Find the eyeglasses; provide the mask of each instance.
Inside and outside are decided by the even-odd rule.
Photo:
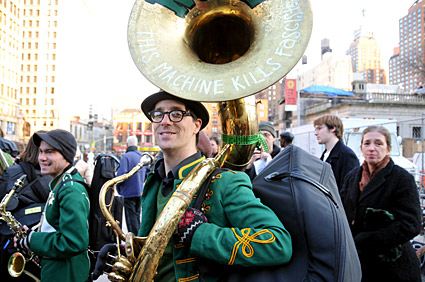
[[[190,113],[182,110],[174,110],[172,111],[167,112],[157,111],[152,111],[148,113],[151,121],[155,123],[160,123],[163,119],[166,113],[167,115],[168,113],[168,118],[173,122],[180,122],[184,117],[185,116],[192,116],[194,115]]]

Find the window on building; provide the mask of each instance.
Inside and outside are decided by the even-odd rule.
[[[415,126],[413,127],[412,128],[412,138],[421,138],[421,127]]]

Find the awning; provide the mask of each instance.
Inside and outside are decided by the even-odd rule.
[[[342,96],[350,96],[354,95],[353,92],[327,86],[313,85],[303,89],[300,91],[301,93],[314,94],[325,94],[329,97]]]

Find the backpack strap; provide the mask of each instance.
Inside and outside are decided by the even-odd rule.
[[[25,185],[20,189],[18,189],[20,190],[14,193],[19,197],[25,190],[25,188],[29,187],[37,181],[38,181],[40,177],[38,174],[37,176],[34,180],[29,183],[28,183]]]
[[[89,192],[89,188],[87,184],[83,181],[75,179],[69,178],[71,179],[68,179],[62,182],[57,189],[55,193],[55,201],[56,201],[59,194],[60,189],[64,186],[64,184],[72,181],[76,182],[84,186],[87,192]]]
[[[216,175],[221,173],[221,172],[229,170],[230,169],[224,168],[218,168],[213,171],[203,183],[199,189],[197,195],[197,199],[196,197],[195,202],[193,208],[200,210],[201,210],[202,204],[206,196],[206,193],[209,186],[211,182],[211,179],[215,178]]]

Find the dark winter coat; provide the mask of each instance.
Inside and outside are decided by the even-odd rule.
[[[48,175],[41,175],[39,168],[35,168],[32,164],[26,162],[22,162],[22,163],[14,165],[6,169],[0,178],[0,200],[7,194],[13,186],[15,182],[18,178],[24,174],[27,176],[24,182],[23,188],[16,192],[19,196],[19,207],[23,207],[35,203],[44,203],[47,199],[50,191],[48,185],[52,178]],[[30,187],[26,187],[28,183],[32,183]],[[34,180],[39,179],[36,181]]]
[[[345,179],[341,196],[358,252],[362,267],[363,281],[420,281],[419,261],[409,241],[421,231],[421,212],[417,188],[413,177],[404,169],[398,166],[391,160],[386,167],[376,173],[361,193],[359,189],[359,183],[361,179],[362,171],[362,166],[350,172]]]
[[[328,163],[331,165],[339,191],[341,191],[344,181],[345,176],[353,169],[360,165],[359,160],[353,150],[345,145],[343,143],[340,139],[332,149],[326,161]],[[326,149],[322,155],[320,159],[323,160]]]

